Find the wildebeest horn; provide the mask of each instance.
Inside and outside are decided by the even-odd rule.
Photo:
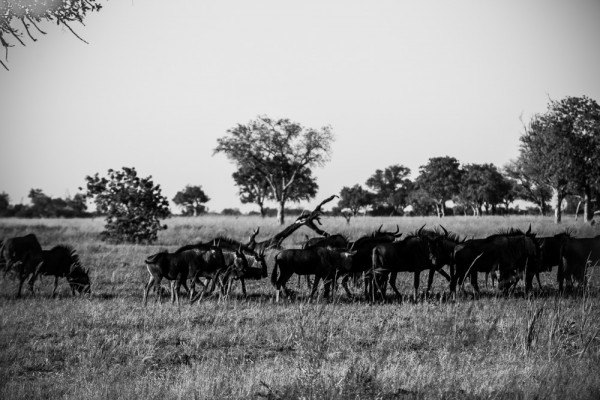
[[[448,232],[441,224],[439,225],[440,227],[444,232],[446,237],[448,236]]]
[[[425,223],[418,231],[417,234],[417,236],[420,236],[422,231],[426,225]]]
[[[397,223],[397,230],[394,234],[393,232],[393,236],[399,235],[398,234],[400,231],[399,226]],[[401,233],[400,235],[402,235]]]
[[[531,232],[531,222],[529,225],[528,231],[527,229],[526,235],[529,235]]]
[[[377,231],[379,233],[380,233],[383,226],[383,225],[382,223]]]

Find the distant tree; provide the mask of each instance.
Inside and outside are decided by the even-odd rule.
[[[241,211],[237,208],[226,208],[221,211],[222,216],[223,215],[230,216],[238,216],[242,215]]]
[[[482,207],[485,207],[487,214],[491,208],[492,214],[496,214],[496,205],[502,203],[506,200],[512,197],[511,193],[512,185],[499,171],[493,164],[468,164],[462,167],[462,176],[457,197],[461,199],[463,204],[472,207],[475,216],[481,215]]]
[[[268,182],[275,200],[278,204],[278,220],[279,224],[284,224],[285,203],[293,199],[300,192],[296,187],[299,183],[302,172],[315,166],[322,166],[329,158],[333,136],[330,127],[324,127],[319,130],[304,127],[287,119],[274,120],[265,116],[260,116],[255,120],[250,122],[246,125],[239,124],[235,127],[227,131],[227,136],[219,138],[215,153],[223,153],[237,165],[238,169],[247,168],[255,170]]]
[[[414,189],[409,192],[407,200],[413,209],[413,213],[417,215],[426,216],[438,211],[439,210],[436,206],[436,203],[431,198],[428,192],[418,186],[415,186]]]
[[[31,208],[32,214],[38,217],[55,217],[55,211],[52,202],[52,198],[44,194],[41,189],[31,189],[28,195],[30,199],[32,204]]]
[[[567,97],[559,102],[551,100],[545,113],[534,115],[521,138],[521,148],[520,159],[527,169],[532,171],[535,176],[550,186],[556,199],[555,216],[555,223],[561,222],[561,204],[566,195],[572,193],[581,194],[584,200],[584,220],[588,221],[593,218],[593,211],[591,202],[594,189],[600,180],[600,107],[596,101],[584,96],[582,97]]]
[[[235,183],[239,189],[240,201],[244,204],[255,204],[259,206],[260,214],[263,219],[266,215],[265,203],[270,195],[270,185],[263,175],[251,168],[247,167],[242,167],[232,174]]]
[[[39,34],[47,34],[40,29],[36,23],[49,22],[54,22],[58,25],[62,24],[64,26],[79,39],[87,43],[73,31],[69,23],[74,22],[78,22],[82,23],[88,12],[99,11],[102,7],[97,0],[74,0],[44,1],[24,0],[0,1],[0,43],[5,49],[7,54],[8,48],[14,46],[8,40],[13,39],[25,46],[23,39],[25,31],[31,40],[36,41],[30,29],[32,25]],[[7,65],[0,60],[0,65],[8,70]]]
[[[97,173],[93,176],[86,176],[87,186],[86,197],[94,199],[98,211],[106,215],[106,222],[105,229],[102,233],[102,238],[115,242],[150,243],[156,240],[158,231],[167,228],[166,225],[161,225],[159,219],[164,219],[170,215],[167,198],[162,196],[160,185],[155,185],[150,176],[145,178],[138,177],[135,168],[122,167],[122,171],[108,170],[108,178],[102,177]]]
[[[541,215],[546,215],[548,208],[548,203],[552,197],[552,189],[540,179],[536,179],[536,175],[534,171],[528,170],[528,165],[523,163],[520,158],[509,162],[504,167],[504,171],[508,179],[514,182],[513,188],[514,198],[524,200],[533,203],[537,206]]]
[[[351,210],[352,216],[356,216],[360,211],[372,203],[372,194],[365,190],[359,185],[357,184],[352,187],[342,187],[340,194],[340,199],[338,203],[338,208],[341,210],[346,208]]]
[[[420,167],[420,173],[415,182],[421,190],[429,196],[435,206],[436,212],[439,217],[445,216],[445,203],[458,193],[461,179],[461,170],[457,158],[445,156],[446,157],[438,157],[430,158],[428,164]]]
[[[410,169],[402,165],[397,165],[388,166],[384,171],[377,169],[373,175],[365,182],[367,186],[374,191],[375,195],[373,199],[375,207],[382,207],[391,209],[393,213],[402,214],[402,210],[408,205],[407,200],[408,193],[412,188],[412,184],[411,180],[407,178],[411,173]]]
[[[8,194],[4,192],[0,193],[0,216],[5,216],[8,214],[9,210],[10,203],[10,199]]]
[[[192,186],[188,185],[181,191],[177,192],[174,198],[172,199],[175,204],[179,206],[182,210],[183,215],[190,215],[197,216],[206,212],[206,207],[203,205],[211,199],[206,195],[201,186]]]

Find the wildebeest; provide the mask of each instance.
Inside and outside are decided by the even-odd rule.
[[[150,277],[149,282],[145,285],[143,303],[147,305],[147,296],[150,289],[154,284],[159,285],[163,277],[171,282],[171,301],[179,303],[179,289],[182,285],[186,291],[192,295],[193,293],[187,286],[186,280],[191,279],[194,284],[201,276],[212,280],[210,291],[213,291],[218,278],[218,274],[224,270],[225,266],[222,253],[220,249],[209,245],[198,244],[183,247],[172,253],[165,251],[160,252],[148,257],[145,261]],[[200,296],[196,294],[196,297],[192,298],[192,302],[196,300]],[[157,294],[157,301],[161,297],[159,291]]]
[[[586,285],[585,274],[587,267],[597,265],[600,261],[600,235],[593,238],[570,238],[565,241],[561,249],[561,263],[558,268],[557,277],[560,292],[564,290],[563,283],[564,279],[567,279],[568,284],[571,285],[571,278],[574,278],[581,285]]]
[[[268,276],[267,267],[264,248],[257,253],[254,253],[250,256],[255,260],[254,265],[260,265],[260,267],[254,267],[250,265],[244,252],[237,252],[237,262],[227,268],[227,269],[223,276],[223,283],[227,287],[226,291],[228,293],[234,280],[238,280],[241,282],[243,295],[247,296],[245,284],[245,279],[255,280],[259,280]]]
[[[449,280],[451,278],[441,269],[445,264],[433,264],[430,252],[430,243],[433,230],[426,234],[423,233],[424,225],[418,231],[401,241],[381,244],[375,247],[372,252],[372,271],[377,290],[373,287],[371,295],[373,300],[375,296],[375,292],[379,292],[380,296],[385,299],[385,278],[389,275],[389,282],[391,287],[398,296],[401,296],[395,284],[398,272],[411,272],[414,274],[413,279],[413,293],[415,301],[418,297],[418,291],[420,284],[420,274],[423,270],[430,269],[430,274],[427,291],[430,292],[433,279],[433,274],[437,271]]]
[[[455,293],[457,283],[461,285],[466,275],[470,275],[474,292],[479,293],[477,278],[477,272],[491,272],[497,269],[500,273],[499,288],[506,293],[511,284],[514,284],[519,273],[526,272],[526,290],[530,289],[533,276],[539,268],[539,262],[540,248],[534,234],[531,233],[531,226],[525,234],[519,230],[513,229],[490,236],[484,239],[472,239],[456,246],[454,254],[455,271],[450,284],[450,292]]]
[[[342,274],[342,279],[341,283],[348,297],[353,297],[348,287],[348,282],[351,277],[359,274],[363,274],[371,268],[372,264],[372,251],[375,246],[382,243],[390,243],[399,240],[403,234],[399,232],[399,227],[397,226],[396,232],[386,231],[381,231],[382,225],[378,230],[369,235],[364,236],[349,244],[349,249],[354,253],[351,259],[350,269],[345,273]],[[368,289],[368,284],[365,284],[365,295]]]
[[[340,234],[335,234],[328,236],[314,237],[309,239],[302,245],[302,249],[307,249],[315,247],[323,247],[342,248],[346,248],[348,245],[348,239],[344,236]]]
[[[27,277],[30,277],[29,286],[33,294],[33,275],[37,267],[42,261],[42,248],[34,234],[29,234],[25,236],[5,239],[2,248],[2,256],[6,262],[5,271],[5,275],[12,270],[16,271],[19,282],[17,297],[20,297],[23,283]]]
[[[277,254],[275,258],[275,263],[271,277],[271,281],[276,290],[276,301],[279,301],[279,293],[282,289],[285,296],[289,295],[285,284],[294,273],[300,275],[315,275],[315,280],[311,291],[310,298],[312,298],[318,289],[318,283],[322,278],[325,282],[325,290],[324,297],[328,297],[331,286],[335,279],[337,271],[345,272],[349,270],[351,261],[352,253],[347,252],[325,247],[316,247],[309,249],[286,249]]]
[[[56,291],[58,284],[58,279],[63,277],[67,279],[73,296],[75,295],[75,291],[81,294],[91,292],[91,286],[89,276],[89,270],[84,270],[81,265],[79,257],[74,249],[68,246],[60,245],[48,250],[42,250],[42,261],[35,270],[32,280],[33,282],[40,275],[51,275],[55,277],[53,286],[52,297],[56,296]]]

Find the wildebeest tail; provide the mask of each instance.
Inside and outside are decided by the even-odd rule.
[[[277,273],[279,261],[278,255],[276,255],[274,265],[271,276],[271,282],[273,286],[277,287]]]

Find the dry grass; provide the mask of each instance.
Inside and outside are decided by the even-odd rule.
[[[520,291],[505,299],[488,288],[480,300],[460,299],[456,302],[433,301],[375,304],[347,299],[339,292],[336,301],[306,303],[307,286],[294,287],[299,296],[293,301],[275,304],[269,280],[248,283],[249,299],[241,298],[239,286],[228,299],[211,298],[193,306],[149,303],[146,309],[141,304],[142,288],[148,277],[141,261],[151,252],[223,234],[243,241],[259,225],[261,229],[260,240],[280,230],[274,221],[251,217],[172,218],[156,246],[108,245],[97,240],[104,221],[98,220],[0,220],[0,238],[34,232],[46,248],[65,242],[76,247],[84,263],[92,270],[93,290],[92,298],[72,298],[65,284],[58,299],[50,299],[50,278],[36,286],[36,296],[13,300],[16,282],[9,280],[0,281],[0,398],[125,398],[172,399],[187,398],[216,399],[264,398],[269,399],[462,398],[598,398],[600,394],[600,273],[593,268],[590,288],[582,295],[556,296],[554,273],[542,277],[546,290],[527,300]],[[545,218],[456,218],[443,219],[444,227],[465,235],[484,236],[504,227],[527,228],[530,222],[535,230],[547,235],[561,230]],[[440,222],[437,218],[356,218],[348,225],[342,218],[325,218],[322,229],[355,238],[379,228],[392,229],[397,223],[403,232],[414,231],[427,222],[429,227]],[[290,247],[299,245],[310,232],[303,228],[284,243]],[[582,237],[599,234],[592,227],[572,224]],[[403,293],[410,293],[412,278],[405,273],[398,286]],[[436,291],[443,292],[448,284],[437,278]]]

